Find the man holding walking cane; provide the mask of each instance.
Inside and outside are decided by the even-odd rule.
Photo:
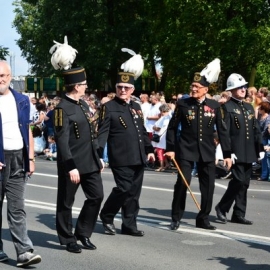
[[[209,230],[217,229],[209,223],[209,215],[211,211],[213,198],[215,177],[215,155],[214,132],[217,129],[222,147],[224,159],[224,165],[231,168],[231,154],[229,140],[226,127],[222,121],[220,106],[215,100],[205,98],[210,84],[217,81],[220,71],[220,60],[216,59],[210,63],[199,73],[195,73],[191,88],[191,97],[186,99],[178,100],[175,112],[169,124],[166,139],[166,155],[174,161],[175,158],[180,167],[176,183],[174,187],[174,191],[171,216],[172,218],[171,229],[176,231],[179,227],[185,209],[186,193],[191,180],[191,173],[194,163],[197,163],[199,181],[201,193],[201,205],[200,210],[196,218],[196,227]],[[176,134],[179,124],[181,124],[181,131],[179,141],[176,141]]]

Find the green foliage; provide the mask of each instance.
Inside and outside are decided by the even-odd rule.
[[[55,40],[62,43],[66,34],[70,45],[78,50],[76,64],[84,66],[87,71],[89,84],[92,89],[102,89],[105,81],[110,81],[113,87],[116,76],[122,63],[131,56],[120,51],[124,47],[129,48],[142,55],[145,59],[145,69],[143,77],[157,77],[155,65],[159,63],[163,68],[163,74],[156,90],[162,91],[166,90],[167,94],[183,92],[189,92],[189,87],[194,73],[203,69],[205,65],[217,57],[221,59],[222,72],[226,78],[233,72],[239,73],[252,83],[258,86],[268,84],[270,35],[269,6],[268,1],[260,0],[241,0],[235,1],[229,0],[128,0],[124,1],[110,0],[75,0],[71,1],[57,0],[26,0],[15,1],[16,13],[14,24],[21,37],[18,42],[23,54],[31,65],[34,73],[40,76],[51,76],[57,73],[51,67],[49,50]]]
[[[8,56],[9,55],[8,48],[1,46],[0,47],[0,60],[6,60],[6,56]]]

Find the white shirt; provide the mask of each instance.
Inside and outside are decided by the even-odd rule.
[[[145,127],[146,125],[147,118],[146,120],[146,118],[151,107],[151,104],[148,102],[143,103],[141,104],[142,114],[143,112]]]
[[[224,160],[222,151],[220,143],[216,146],[216,150],[215,155],[216,160]]]
[[[12,93],[9,90],[9,93],[5,95],[0,95],[0,111],[2,119],[3,142],[4,146],[4,150],[18,150],[23,148],[23,139],[19,128],[18,119],[17,109],[15,99]]]
[[[149,117],[158,116],[160,113],[159,108],[161,105],[161,103],[159,102],[154,105],[151,105],[150,110],[149,109],[147,116],[145,117]],[[147,119],[145,123],[145,125],[147,132],[152,133],[153,131],[153,129],[152,129],[155,124],[157,120],[149,120]]]
[[[157,143],[152,141],[152,143],[153,147],[157,147],[162,149],[166,149],[166,136],[167,130],[171,117],[171,115],[169,114],[165,116],[163,116],[158,120],[156,121],[155,126],[161,129],[157,132],[155,131],[153,132],[161,136],[160,139],[161,140]]]
[[[36,111],[36,106],[30,102],[30,116],[29,120],[32,121],[35,113]]]

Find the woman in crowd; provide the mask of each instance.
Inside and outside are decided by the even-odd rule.
[[[159,172],[163,171],[169,167],[169,165],[168,161],[164,155],[166,147],[166,134],[168,125],[171,118],[170,109],[169,105],[165,103],[166,104],[162,104],[159,108],[161,116],[156,122],[154,126],[153,127],[154,133],[160,136],[159,142],[156,142],[152,141],[152,144],[155,149],[156,154],[158,159],[160,163],[160,167],[155,170]]]
[[[269,135],[268,131],[268,127],[270,124],[270,114],[269,116],[270,108],[270,103],[268,102],[261,102],[258,108],[258,114],[261,132],[262,132],[263,144],[264,146],[268,145],[268,139]],[[261,176],[256,180],[260,181],[268,181],[269,174],[267,162],[267,155],[265,155],[265,156],[261,161]]]

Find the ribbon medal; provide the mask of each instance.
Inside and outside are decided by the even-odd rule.
[[[190,120],[195,119],[195,114],[194,110],[188,110],[188,119]]]
[[[132,113],[134,117],[134,118],[138,118],[138,117],[137,113],[135,109],[132,109]]]
[[[204,116],[207,117],[214,117],[215,115],[214,109],[211,109],[209,106],[205,105],[204,106]]]

